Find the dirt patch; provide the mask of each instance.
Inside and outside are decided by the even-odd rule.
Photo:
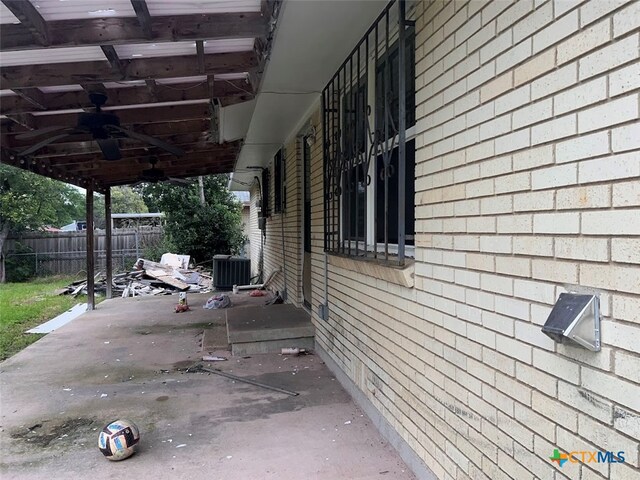
[[[23,441],[31,445],[38,447],[48,447],[53,442],[57,440],[63,441],[66,443],[73,442],[90,434],[94,433],[92,428],[98,424],[95,420],[87,418],[76,418],[57,421],[44,420],[23,429],[18,429],[11,433],[11,438]]]
[[[164,395],[162,396],[160,396],[155,399],[156,401],[161,402],[167,401],[169,398],[168,396]]]

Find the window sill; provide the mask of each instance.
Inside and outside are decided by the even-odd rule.
[[[409,288],[414,288],[414,278],[415,264],[413,259],[407,258],[404,266],[391,265],[386,263],[381,263],[380,260],[363,258],[349,257],[333,254],[328,255],[329,264],[347,270],[355,272]]]

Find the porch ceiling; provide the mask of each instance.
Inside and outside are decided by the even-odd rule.
[[[199,175],[232,171],[255,103],[253,99],[264,68],[279,0],[201,0],[176,7],[176,2],[164,0],[110,0],[94,3],[83,0],[2,0],[0,16],[0,140],[3,162],[53,178],[100,191],[109,186],[136,182],[152,156],[159,157],[158,167],[168,176],[184,178]],[[185,151],[185,156],[178,158],[139,140],[119,139],[122,160],[106,161],[92,135],[75,133],[57,140],[28,156],[21,156],[20,152],[60,132],[52,132],[29,138],[18,138],[20,134],[50,127],[75,127],[79,113],[94,110],[87,93],[94,91],[105,92],[108,98],[105,108],[118,116],[123,127],[139,133],[156,137]],[[218,126],[217,117],[225,117],[228,124]],[[216,109],[222,112],[218,116],[211,113]]]
[[[287,1],[282,6],[269,62],[266,66],[261,87],[256,98],[256,106],[232,177],[231,190],[247,190],[255,175],[255,171],[247,170],[248,166],[265,166],[293,131],[299,128],[309,110],[319,98],[323,88],[355,45],[387,3],[386,0],[361,0],[355,1],[321,1],[309,2]]]

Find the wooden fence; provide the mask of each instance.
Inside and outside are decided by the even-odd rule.
[[[67,232],[49,233],[31,232],[16,238],[8,238],[6,248],[8,258],[20,259],[21,263],[32,266],[36,276],[48,275],[75,274],[86,269],[86,231],[81,232]],[[146,227],[138,229],[115,229],[112,233],[112,254],[114,270],[127,270],[131,268],[137,258],[141,257],[145,249],[158,244],[162,239],[164,234],[162,227]],[[101,230],[95,230],[95,264],[96,271],[106,269],[106,245],[105,232]]]

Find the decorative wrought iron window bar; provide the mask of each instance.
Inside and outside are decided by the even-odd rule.
[[[324,250],[336,254],[383,260],[401,265],[405,264],[405,244],[413,241],[414,219],[414,151],[407,152],[407,128],[415,123],[414,38],[413,21],[406,19],[406,0],[393,0],[384,9],[334,75],[323,91],[324,201]],[[390,231],[397,223],[397,232]],[[411,188],[405,188],[407,178]],[[391,255],[397,246],[397,255]],[[407,166],[407,157],[412,161]]]

